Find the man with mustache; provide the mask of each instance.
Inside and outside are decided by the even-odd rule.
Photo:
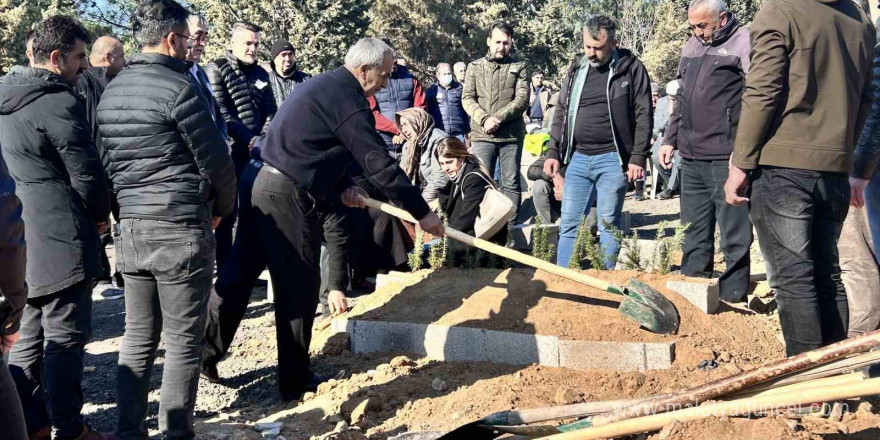
[[[277,106],[280,107],[282,102],[293,92],[296,86],[311,78],[312,76],[297,69],[298,62],[294,46],[287,40],[279,39],[274,42],[271,49],[271,59],[269,73],[274,97]]]
[[[605,253],[605,262],[593,262],[594,266],[613,270],[621,246],[609,225],[622,230],[622,208],[628,184],[644,177],[646,160],[650,153],[653,112],[650,79],[644,65],[628,50],[617,47],[615,22],[605,16],[597,16],[587,21],[583,28],[584,53],[577,56],[569,68],[559,94],[559,111],[554,112],[549,150],[544,165],[544,174],[555,177],[562,166],[566,167],[561,212],[560,236],[558,245],[557,264],[564,267],[581,263],[570,261],[581,219],[596,200],[601,245]]]

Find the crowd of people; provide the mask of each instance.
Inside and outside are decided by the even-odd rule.
[[[322,377],[311,372],[309,348],[316,311],[344,313],[351,288],[370,288],[370,277],[405,265],[421,232],[440,237],[446,227],[509,246],[508,230],[520,220],[523,144],[534,140],[540,157],[526,172],[537,220],[560,225],[556,264],[569,267],[582,219],[594,208],[603,261],[594,264],[613,270],[617,261],[624,200],[631,187],[634,200],[642,200],[651,162],[664,183],[659,199],[680,198],[682,224],[688,224],[680,272],[705,279],[714,275],[716,226],[727,267],[719,276],[721,298],[741,302],[748,292],[754,227],[777,299],[787,355],[795,355],[879,327],[880,275],[875,250],[880,238],[880,82],[874,71],[875,29],[865,11],[848,0],[778,0],[764,4],[747,30],[721,0],[691,0],[687,16],[693,35],[683,48],[675,79],[664,86],[654,83],[636,54],[616,43],[617,24],[611,18],[595,15],[583,24],[583,50],[562,74],[558,91],[514,54],[515,28],[503,21],[492,22],[486,33],[487,53],[471,62],[438,63],[435,82],[426,88],[385,40],[365,37],[350,47],[341,66],[313,76],[298,69],[296,47],[281,38],[272,42],[268,64],[259,64],[262,28],[248,22],[233,23],[225,55],[202,65],[211,30],[208,21],[173,0],[142,0],[133,18],[133,36],[141,52],[126,56],[121,41],[109,35],[94,39],[76,19],[58,14],[40,21],[27,35],[28,66],[15,66],[0,81],[0,343],[0,419],[5,438],[40,440],[146,439],[150,376],[161,338],[165,349],[158,418],[165,439],[194,438],[193,415],[199,379],[222,383],[217,366],[228,352],[261,274],[268,269],[274,287],[279,389],[283,401],[293,401],[344,371]],[[91,331],[92,297],[124,298],[126,316],[116,379],[117,426],[114,434],[94,432],[83,419],[83,356]],[[486,228],[484,202],[493,193],[508,198],[513,210]],[[418,229],[366,205],[367,198],[394,204],[418,219]],[[465,264],[466,246],[452,243],[452,264]],[[111,268],[104,247],[115,245],[115,268]]]

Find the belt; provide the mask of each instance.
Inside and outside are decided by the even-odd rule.
[[[262,169],[269,172],[280,176],[287,177],[286,175],[276,168],[265,162],[263,162],[262,165]],[[252,162],[256,162],[258,161],[252,160]]]

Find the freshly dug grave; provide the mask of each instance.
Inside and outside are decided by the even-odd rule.
[[[761,316],[729,312],[711,316],[703,313],[678,294],[665,288],[667,280],[683,278],[679,276],[662,276],[629,271],[587,273],[623,286],[633,276],[654,287],[673,302],[680,314],[681,324],[678,335],[660,335],[646,331],[616,311],[621,297],[534,269],[486,270],[444,269],[436,272],[426,271],[412,274],[406,282],[389,284],[361,301],[345,316],[350,319],[442,324],[554,336],[572,340],[628,342],[677,342],[676,356],[687,362],[712,356],[712,350],[716,348],[716,355],[726,352],[740,359],[751,362],[782,357],[783,350],[776,336],[778,326],[774,320]]]

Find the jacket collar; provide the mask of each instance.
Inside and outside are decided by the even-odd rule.
[[[713,32],[713,41],[711,44],[712,47],[717,47],[725,42],[739,29],[739,25],[738,21],[732,12],[728,12],[729,17],[727,24]],[[701,40],[699,41],[705,45]]]
[[[185,73],[188,69],[187,62],[166,55],[155,53],[139,53],[134,55],[127,61],[126,66],[130,68],[133,67],[153,65],[161,65],[180,73]]]

